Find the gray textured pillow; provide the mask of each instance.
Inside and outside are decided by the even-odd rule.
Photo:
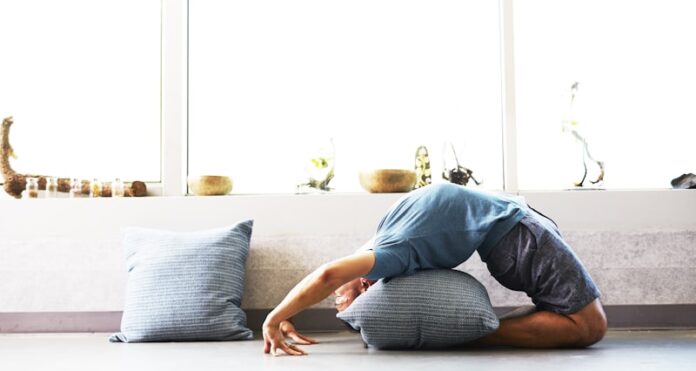
[[[498,328],[499,322],[492,308],[486,289],[475,279],[466,273],[447,269],[421,271],[409,276],[396,277],[386,282],[380,280],[361,295],[344,311],[337,314],[338,317],[360,332],[365,343],[380,349],[432,349],[456,346],[476,339],[493,332]]]
[[[108,339],[112,342],[188,341],[203,340],[209,341],[253,339],[253,334],[246,326],[246,315],[240,308],[243,290],[245,264],[248,253],[253,221],[249,220],[230,227],[197,232],[182,233],[139,228],[127,228],[123,230],[123,242],[126,252],[128,279],[126,302],[121,324],[121,332],[113,335]]]

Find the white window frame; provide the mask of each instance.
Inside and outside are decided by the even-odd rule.
[[[514,193],[518,193],[517,154],[516,108],[515,103],[515,75],[514,52],[514,41],[513,4],[513,0],[500,0],[501,69],[502,93],[503,151],[503,189],[507,192]]]
[[[176,196],[187,195],[188,151],[188,23],[189,0],[161,0],[162,5],[161,22],[161,130],[161,181],[148,183],[150,194],[158,196]],[[503,191],[510,193],[519,193],[517,157],[517,137],[515,95],[515,73],[513,0],[499,0],[500,12],[502,105],[501,109],[503,162],[502,166],[503,176]],[[641,189],[638,191],[672,191],[663,189]],[[621,190],[612,190],[608,192],[622,192]],[[606,192],[608,191],[584,191],[588,192]],[[540,191],[529,191],[536,194]]]
[[[162,178],[158,188],[162,196],[178,196],[187,194],[186,180],[188,171],[188,24],[188,0],[162,0],[162,95],[161,109],[162,121],[162,149],[161,156]]]
[[[188,191],[186,181],[188,170],[188,13],[188,0],[163,0],[162,13],[163,11],[162,74],[163,87],[162,96],[162,172],[161,195],[168,196],[186,195]],[[503,150],[503,191],[510,193],[518,193],[517,158],[517,141],[515,115],[515,82],[513,20],[513,0],[499,0],[500,13],[502,98]]]
[[[552,216],[566,229],[620,230],[671,229],[696,229],[696,192],[685,190],[651,189],[626,190],[544,191],[521,191],[518,187],[517,164],[517,142],[515,116],[514,38],[513,29],[513,0],[499,0],[500,7],[502,60],[502,89],[503,95],[501,113],[503,128],[503,186],[505,192],[525,196],[528,202]],[[187,195],[188,148],[188,0],[162,0],[161,123],[162,127],[161,146],[161,183],[148,183],[149,190],[152,195],[181,197]],[[313,213],[329,204],[335,205],[347,205],[346,218],[360,218],[360,210],[371,205],[385,205],[394,201],[398,195],[361,194],[336,192],[319,198],[306,195],[237,195],[221,204],[235,203],[234,197],[244,197],[246,206],[261,210],[276,209],[287,204],[307,206],[295,211],[301,214]],[[221,206],[202,197],[188,197],[186,202],[210,204],[211,211]],[[71,200],[64,203],[66,212],[70,211]],[[160,202],[171,202],[164,197]],[[13,202],[8,199],[0,202]]]

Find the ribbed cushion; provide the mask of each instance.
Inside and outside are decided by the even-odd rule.
[[[240,308],[242,298],[246,258],[248,254],[253,221],[249,220],[230,227],[205,231],[184,233],[138,228],[127,228],[123,230],[123,242],[126,253],[126,263],[128,274],[126,301],[121,324],[121,332],[111,336],[109,341],[116,342],[196,341],[200,340],[213,341],[253,339],[253,334],[246,326],[246,315]]]
[[[378,349],[434,349],[455,346],[474,340],[493,332],[498,328],[499,322],[492,308],[486,289],[476,279],[465,273],[447,269],[421,271],[409,276],[396,277],[386,282],[380,280],[361,295],[344,311],[337,314],[338,317],[360,332],[365,343]]]

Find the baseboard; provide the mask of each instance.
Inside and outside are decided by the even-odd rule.
[[[103,332],[116,332],[120,327],[122,312],[44,312],[0,313],[0,333]],[[610,305],[605,307],[610,329],[671,329],[696,328],[696,304],[682,304],[678,305]],[[346,325],[335,317],[336,310],[331,309],[309,309],[294,318],[297,327],[306,331],[333,331],[346,329]],[[268,309],[246,309],[248,326],[254,330],[259,330],[266,316],[271,311]],[[496,312],[499,316],[514,309],[514,307],[497,307]]]
[[[112,312],[8,312],[0,313],[0,333],[26,333],[79,332],[113,332],[120,328],[122,312]]]

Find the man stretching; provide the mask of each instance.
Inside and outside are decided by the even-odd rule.
[[[509,289],[526,292],[536,306],[536,311],[530,314],[502,320],[497,331],[477,341],[481,345],[504,345],[535,348],[570,347],[586,347],[602,339],[606,331],[606,318],[599,300],[600,292],[579,259],[561,237],[555,223],[515,198],[483,192],[447,183],[423,187],[408,194],[391,207],[378,226],[375,236],[354,254],[324,264],[297,284],[267,317],[263,325],[264,352],[276,354],[279,349],[290,355],[304,355],[304,351],[295,345],[286,342],[285,335],[301,344],[310,344],[316,341],[297,333],[289,318],[335,293],[337,311],[343,311],[378,279],[411,274],[419,270],[455,267],[466,261],[476,250],[496,280]]]

